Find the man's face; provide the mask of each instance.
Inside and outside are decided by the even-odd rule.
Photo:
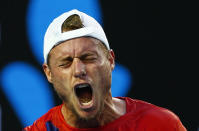
[[[111,73],[114,67],[114,56],[112,51],[110,51],[110,57],[108,58],[98,44],[100,44],[99,41],[93,38],[85,37],[80,37],[82,38],[77,38],[69,40],[58,45],[51,50],[50,55],[50,64],[44,70],[46,74],[48,79],[53,85],[56,91],[60,97],[71,111],[78,117],[84,119],[90,119],[95,117],[102,109],[104,104],[104,100],[110,89],[111,85]]]

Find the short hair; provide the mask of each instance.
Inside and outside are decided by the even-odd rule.
[[[79,15],[75,14],[70,16],[63,22],[61,29],[62,29],[62,33],[65,32],[77,29],[83,28],[84,26],[82,23],[82,22]]]
[[[61,27],[62,34],[64,32],[65,32],[78,29],[83,28],[84,26],[81,20],[79,15],[75,14],[74,14],[70,16],[63,22],[63,23]],[[107,57],[109,56],[108,50],[106,46],[100,41],[100,44],[98,44],[99,46],[104,52]],[[50,64],[49,59],[50,61],[50,54],[49,52],[47,59],[47,65],[48,65]]]

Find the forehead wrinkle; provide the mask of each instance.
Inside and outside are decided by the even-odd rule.
[[[73,56],[76,57],[77,57],[81,54],[85,52],[92,52],[96,51],[94,50],[96,46],[95,47],[96,43],[95,40],[94,42],[92,38],[88,38],[82,37],[84,38],[78,38],[73,40],[75,41],[70,41],[70,43],[69,43],[72,48]],[[80,47],[81,45],[81,49]],[[85,46],[82,46],[83,45]]]
[[[87,52],[93,52],[97,53],[96,48],[99,43],[97,39],[86,37],[79,37],[81,38],[76,38],[69,40],[66,41],[61,43],[55,47],[54,47],[53,51],[52,49],[54,55],[59,54],[58,58],[61,58],[70,56],[74,58],[75,57],[79,57],[82,53]],[[82,44],[85,44],[83,47]]]

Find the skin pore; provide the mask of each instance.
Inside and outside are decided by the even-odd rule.
[[[49,64],[44,63],[43,68],[49,82],[53,84],[55,90],[59,96],[63,101],[64,105],[62,107],[61,111],[67,124],[74,127],[79,128],[91,128],[95,127],[102,126],[116,119],[125,114],[126,110],[126,103],[122,100],[117,98],[113,98],[111,94],[111,73],[115,66],[114,59],[114,54],[112,50],[108,51],[109,55],[107,56],[99,45],[100,41],[93,38],[87,37],[81,37],[66,41],[54,47],[50,52]],[[85,84],[85,83],[90,85],[92,89],[92,104],[89,105],[89,107],[81,105],[77,96],[75,93],[75,86],[81,84]]]

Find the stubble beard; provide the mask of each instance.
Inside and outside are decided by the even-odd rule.
[[[102,86],[106,89],[102,91],[101,89],[100,93],[101,95],[97,98],[95,99],[99,99],[95,108],[97,108],[94,110],[97,110],[96,114],[93,114],[93,115],[89,117],[85,117],[81,116],[78,112],[78,109],[75,108],[75,100],[76,102],[75,98],[74,100],[75,94],[72,95],[70,91],[66,90],[66,88],[61,85],[57,84],[53,84],[55,92],[56,92],[59,97],[64,103],[66,105],[67,111],[68,109],[71,113],[73,118],[75,118],[75,127],[82,128],[91,128],[98,127],[104,124],[101,121],[104,108],[104,100],[107,96],[108,94],[107,92],[109,91],[110,87],[109,85]],[[105,98],[103,99],[101,98]]]
[[[75,109],[73,103],[69,100],[71,99],[67,97],[70,95],[64,93],[68,91],[60,91],[59,89],[55,88],[54,89],[55,91],[59,97],[67,107],[67,109],[69,109],[76,118],[79,118],[79,116],[76,110]]]
[[[75,118],[74,125],[75,123],[75,127],[80,128],[93,128],[101,126],[103,124],[99,121],[101,120],[101,114],[103,113],[104,107],[104,103],[102,99],[99,104],[100,105],[96,105],[99,106],[97,110],[98,110],[97,113],[90,117],[82,117],[75,108],[73,103],[68,96],[70,95],[68,95],[56,88],[53,89],[55,90],[57,94],[64,103],[66,105],[67,109],[71,111],[72,114],[73,115],[71,116]],[[101,97],[103,97],[102,95]]]
[[[72,94],[66,93],[68,91],[60,91],[60,88],[54,88],[55,91],[59,97],[63,102],[66,106],[68,110],[70,110],[74,116],[75,116],[77,120],[83,121],[87,121],[92,120],[100,113],[97,113],[96,115],[89,117],[82,117],[75,108],[74,101],[73,99],[68,97],[69,96]],[[99,105],[101,105],[102,102],[101,101]],[[101,109],[101,106],[100,107]]]

